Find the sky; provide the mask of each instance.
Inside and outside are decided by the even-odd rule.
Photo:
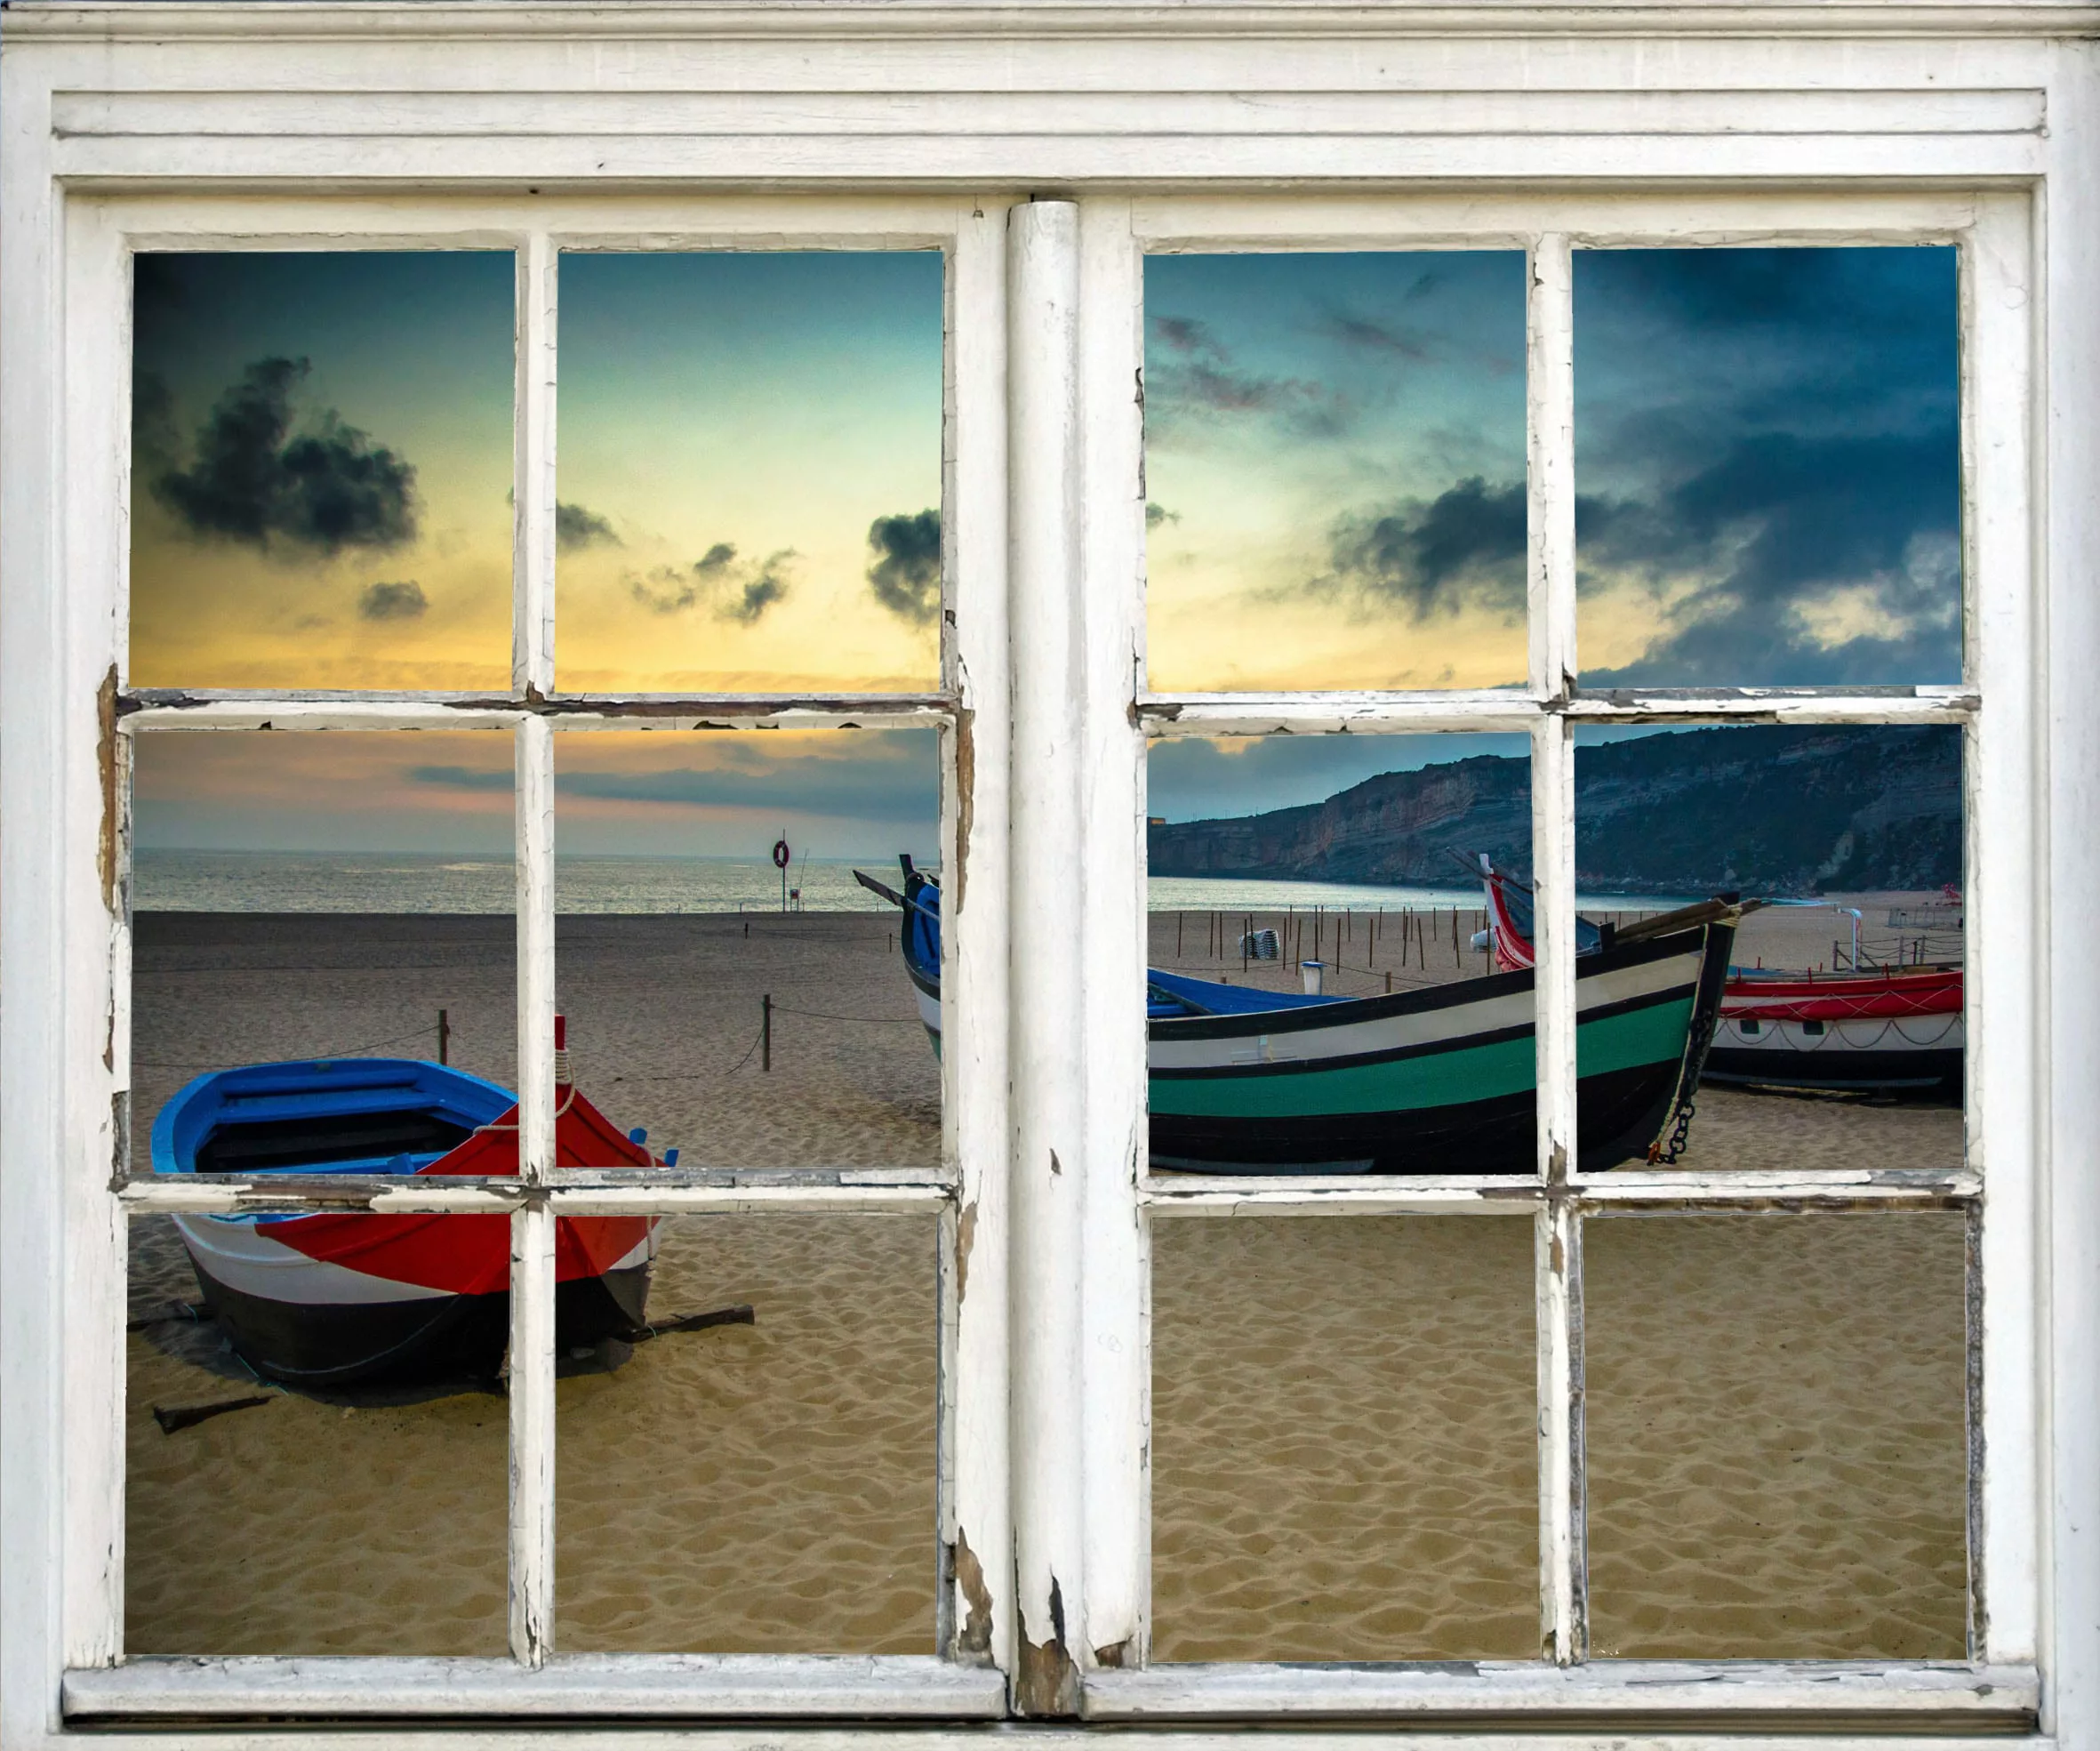
[[[559,306],[557,655],[561,687],[613,690],[921,689],[938,684],[942,261],[926,253],[568,255]],[[1576,447],[1583,679],[1592,686],[1933,681],[1959,676],[1957,332],[1953,252],[1908,249],[1578,252],[1575,265]],[[513,261],[502,253],[144,255],[137,261],[131,675],[136,686],[493,687],[509,684]],[[1515,252],[1155,256],[1145,277],[1150,685],[1156,689],[1509,685],[1524,676],[1524,262]],[[813,847],[871,855],[932,812],[933,759],[876,734],[679,737],[563,736],[565,830],[605,850],[741,855],[763,850],[787,818]],[[503,738],[411,736],[418,752],[338,736],[145,739],[138,774],[141,843],[454,849],[509,844]],[[1516,738],[1328,736],[1161,743],[1150,759],[1150,812],[1185,820],[1314,801],[1379,772],[1521,746]]]
[[[1498,686],[1525,679],[1525,293],[1523,254],[1504,252],[1156,255],[1145,263],[1145,382],[1149,684],[1156,690]]]
[[[566,255],[561,268],[558,497],[564,507],[557,571],[557,686],[576,691],[927,691],[938,687],[943,326],[942,258],[937,252]]]
[[[1174,822],[1250,815],[1323,800],[1373,776],[1486,755],[1527,759],[1527,736],[1496,733],[1381,735],[1352,734],[1247,737],[1170,737],[1153,741],[1147,754],[1148,814]]]
[[[566,255],[561,262],[557,430],[557,684],[567,689],[621,691],[926,690],[938,686],[942,373],[942,256],[919,253]],[[510,649],[514,263],[509,253],[421,252],[141,255],[136,269],[131,671],[137,686],[508,688]]]
[[[901,849],[938,862],[939,779],[937,732],[929,729],[569,733],[556,736],[557,855],[762,857],[784,829],[798,856],[892,860]],[[144,731],[134,741],[134,840],[141,850],[509,854],[513,846],[513,738],[505,731],[270,733]]]
[[[1960,679],[1958,365],[1956,253],[1950,248],[1577,251],[1575,291],[1580,663],[1590,685],[1917,684]],[[1522,259],[1498,253],[1155,256],[1145,266],[1149,679],[1155,690],[1508,685],[1524,679],[1525,477]]]
[[[135,260],[131,678],[136,687],[509,687],[510,639],[514,266],[509,253],[142,254]]]
[[[1584,682],[1599,686],[1922,684],[1960,679],[1958,297],[1956,253],[1952,247],[1577,252],[1575,260],[1575,469],[1578,494],[1578,648]]]

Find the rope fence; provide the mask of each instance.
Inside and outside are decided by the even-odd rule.
[[[429,1026],[347,1048],[316,1052],[306,1055],[310,1061],[325,1062],[357,1056],[381,1048],[429,1036],[449,1035],[451,1030],[447,1022],[442,1021]],[[221,1064],[222,1060],[185,1061],[132,1060],[133,1068],[207,1069]]]

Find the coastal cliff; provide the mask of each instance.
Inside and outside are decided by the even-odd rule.
[[[1577,749],[1577,880],[1585,889],[1664,894],[1731,891],[1764,895],[1928,888],[1961,881],[1960,734],[1952,727],[1753,726],[1648,735]],[[1148,838],[1153,874],[1446,886],[1464,879],[1458,860],[1486,850],[1502,865],[1527,871],[1531,857],[1527,760],[1486,755],[1371,778],[1324,801],[1253,815],[1152,825]]]

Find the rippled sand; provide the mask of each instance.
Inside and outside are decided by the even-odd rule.
[[[682,1217],[668,1221],[650,1307],[657,1318],[748,1301],[757,1322],[657,1337],[611,1372],[592,1364],[557,1382],[557,1647],[579,1650],[930,1652],[934,1575],[934,1223],[929,1217]],[[506,1641],[506,1400],[493,1392],[343,1394],[348,1404],[269,1391],[268,1403],[164,1434],[151,1411],[258,1393],[207,1327],[175,1326],[129,1338],[127,1644],[134,1652],[502,1653]],[[171,1224],[156,1217],[134,1224],[133,1305],[146,1312],[196,1293]]]
[[[1154,1236],[1156,1647],[1161,1659],[1526,1657],[1537,1648],[1531,1224],[1521,1217],[1161,1222]],[[1599,1653],[1960,1654],[1963,1616],[1960,1219],[1741,1217],[1596,1224],[1588,1239],[1592,1604]],[[933,1643],[934,1241],[925,1218],[737,1218],[671,1223],[652,1305],[657,1317],[749,1300],[758,1323],[658,1338],[610,1374],[576,1363],[558,1385],[558,1646],[914,1652]],[[209,1327],[163,1323],[129,1337],[127,1640],[137,1651],[499,1653],[504,1644],[505,1400],[488,1391],[328,1403],[291,1394],[164,1435],[150,1410],[255,1391]],[[565,920],[562,985],[582,1084],[613,1117],[708,1163],[903,1165],[938,1159],[938,1076],[882,917],[778,920]],[[139,1142],[161,1100],[202,1067],[327,1052],[452,1017],[455,1063],[510,1080],[513,948],[507,920],[144,920],[138,953]],[[1702,1095],[1691,1159],[1775,1167],[1958,1160],[1959,1112],[1712,1090]],[[169,1224],[134,1224],[133,1314],[196,1297]],[[745,1061],[763,991],[781,1002],[772,1074]]]
[[[155,1421],[152,1409],[222,1401],[263,1391],[218,1355],[214,1334],[181,1353],[183,1334],[157,1330],[127,1338],[125,1639],[129,1651],[156,1653],[405,1653],[501,1655],[506,1646],[506,1400],[491,1393],[460,1394],[432,1402],[352,1408],[291,1394],[166,1434]],[[195,1299],[172,1225],[160,1217],[135,1224],[133,1307],[159,1308],[163,1284]]]
[[[616,1372],[565,1378],[557,1386],[557,1645],[568,1650],[928,1652],[934,1651],[936,1223],[930,1216],[684,1217],[667,1221],[653,1305],[665,1313],[750,1302],[757,1324],[657,1338]]]
[[[1154,1651],[1158,1659],[1528,1658],[1538,1647],[1532,1222],[1527,1216],[1455,1218],[1281,1218],[1167,1221],[1155,1225],[1153,1368]]]
[[[1585,1225],[1592,1644],[1598,1655],[1963,1658],[1966,1635],[1964,1217],[1958,1214],[1615,1217]]]

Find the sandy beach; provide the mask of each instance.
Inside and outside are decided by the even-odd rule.
[[[1536,1650],[1531,1227],[1521,1218],[1161,1223],[1154,1239],[1156,1639],[1160,1659],[1524,1657]],[[1734,1217],[1597,1224],[1589,1231],[1593,1605],[1599,1653],[1960,1654],[1963,1589],[1960,1219]],[[913,1651],[933,1645],[934,1236],[921,1217],[735,1217],[669,1223],[651,1305],[658,1317],[748,1300],[757,1323],[657,1338],[613,1371],[577,1367],[559,1383],[558,1644],[568,1649]],[[135,1652],[497,1652],[504,1642],[505,1401],[485,1389],[325,1402],[256,1388],[208,1326],[170,1321],[131,1335],[126,1638]],[[725,916],[564,919],[561,979],[581,1083],[609,1115],[698,1163],[908,1166],[938,1160],[939,1078],[881,914],[741,920]],[[390,1050],[426,1056],[443,1006],[457,1064],[509,1084],[513,1075],[511,927],[502,918],[141,916],[134,982],[138,1166],[151,1115],[187,1077],[217,1065],[332,1053],[406,1033]],[[1734,1166],[1959,1156],[1959,1112],[1707,1091],[1692,1144]],[[132,1316],[147,1319],[196,1294],[171,1225],[134,1224]],[[151,1410],[252,1394],[269,1402],[164,1435]],[[764,992],[777,1002],[772,1072],[751,1054]],[[1451,951],[1451,977],[1480,958]]]

